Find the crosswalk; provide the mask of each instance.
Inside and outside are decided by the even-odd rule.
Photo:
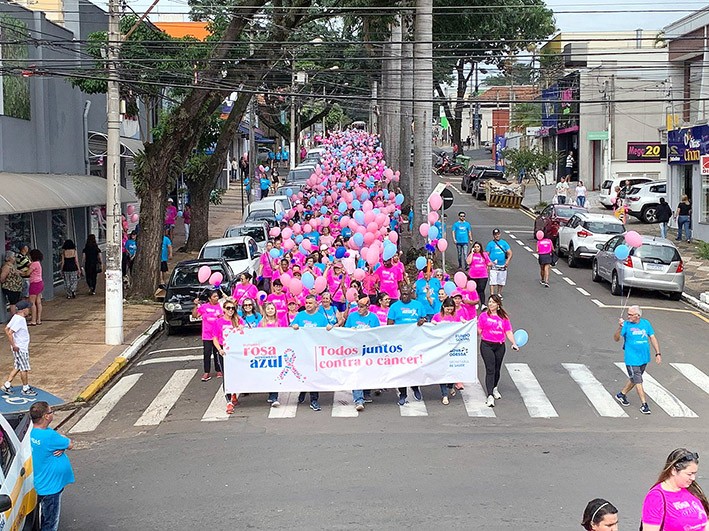
[[[158,426],[185,401],[199,404],[202,395],[194,396],[187,388],[196,381],[198,369],[180,369],[174,371],[144,410],[132,395],[144,376],[141,372],[124,375],[69,431],[74,434],[95,432],[110,416],[125,417],[126,412],[118,413],[122,402],[130,402],[136,416],[133,427],[146,428]],[[621,378],[606,387],[587,365],[577,363],[561,363],[571,382],[577,386],[595,413],[603,418],[629,418],[628,410],[618,404],[613,395]],[[555,419],[561,416],[529,365],[525,363],[506,363],[505,368],[528,416],[534,419]],[[647,372],[644,375],[644,389],[650,401],[653,412],[675,418],[697,418],[698,414]],[[480,382],[469,382],[459,392],[462,400],[452,400],[448,408],[456,409],[471,418],[505,418],[505,409],[491,408],[485,405],[486,393]],[[280,408],[268,408],[265,403],[242,405],[238,410],[239,414],[262,415],[269,419],[294,419],[300,410],[308,408],[309,403],[298,404],[298,393],[279,393]],[[332,392],[332,405],[324,398],[330,393],[322,393],[323,413],[335,418],[356,418],[362,415],[355,409],[350,390]],[[686,363],[669,364],[681,378],[669,378],[674,383],[688,381],[702,391],[701,399],[709,402],[705,395],[709,394],[709,376],[696,366]],[[426,400],[416,401],[409,390],[409,403],[402,407],[396,405],[391,390],[386,399],[377,401],[376,407],[396,408],[401,417],[424,417],[437,414],[437,409],[430,413]],[[206,395],[209,402],[201,417],[202,422],[226,422],[231,416],[226,414],[223,390],[221,385],[213,395]],[[429,386],[424,393],[429,400],[439,401],[438,386]],[[508,383],[505,392],[510,402],[519,402]],[[613,364],[625,373],[624,363]]]

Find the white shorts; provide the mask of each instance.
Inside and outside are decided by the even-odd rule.
[[[491,285],[503,286],[506,284],[507,274],[507,270],[499,270],[494,268],[489,270],[489,280]]]

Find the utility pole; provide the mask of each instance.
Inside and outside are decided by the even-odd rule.
[[[109,0],[109,22],[107,60],[108,64],[107,103],[107,185],[106,208],[106,270],[105,315],[105,343],[109,345],[118,345],[123,343],[123,306],[122,255],[120,183],[120,99],[119,78],[117,68],[121,38],[120,33],[120,0]]]
[[[296,89],[295,76],[295,57],[294,55],[291,64],[291,98],[290,121],[290,145],[289,152],[290,169],[294,169],[296,165],[296,102],[295,93]]]
[[[257,93],[253,92],[249,102],[249,170],[252,194],[257,194],[258,199],[260,199],[260,182],[256,181],[258,160],[255,137],[255,116],[256,94]],[[249,43],[250,55],[254,55],[254,35],[250,30],[249,35],[250,45]],[[251,202],[252,197],[247,197],[247,202]]]

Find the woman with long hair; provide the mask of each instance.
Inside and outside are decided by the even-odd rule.
[[[16,312],[16,304],[20,301],[23,285],[23,281],[21,276],[16,267],[16,254],[11,251],[7,251],[5,255],[5,260],[0,271],[0,284],[4,295],[9,306],[10,316],[13,316]]]
[[[487,407],[495,407],[495,401],[502,398],[497,387],[499,382],[501,368],[506,348],[505,343],[506,339],[511,342],[513,350],[519,350],[513,335],[511,324],[508,315],[502,306],[502,300],[499,295],[493,294],[488,298],[487,310],[482,312],[478,318],[478,332],[481,338],[480,353],[484,363],[486,371],[485,383],[488,396],[486,402]]]
[[[488,280],[491,261],[487,253],[485,252],[481,243],[477,241],[473,243],[471,252],[466,259],[469,266],[468,275],[476,284],[476,289],[480,303],[483,304],[486,299],[485,292]]]
[[[344,318],[342,314],[332,303],[331,295],[328,291],[324,291],[321,295],[320,310],[324,315],[329,324],[335,326],[341,326],[344,322]]]
[[[705,531],[709,530],[709,525],[707,515],[709,511],[709,502],[701,487],[696,481],[699,462],[699,455],[684,448],[677,448],[669,454],[657,481],[647,494],[643,503],[642,516],[642,531],[685,531],[690,530]]]
[[[39,249],[32,249],[29,254],[30,259],[29,270],[29,301],[32,305],[32,321],[28,324],[33,325],[42,325],[42,293],[44,288],[42,268],[41,263],[43,259],[43,255]]]
[[[254,328],[258,327],[262,317],[256,305],[255,300],[247,297],[241,303],[241,307],[238,312],[244,324],[244,328]]]
[[[214,348],[219,355],[223,364],[223,358],[225,354],[224,347],[227,335],[233,331],[242,329],[242,322],[236,311],[237,306],[233,298],[229,298],[224,302],[223,311],[223,315],[216,320],[213,326],[214,330],[212,342]],[[238,405],[238,394],[225,393],[225,397],[227,402],[226,409],[226,414],[233,414],[235,405]]]
[[[461,315],[458,313],[455,302],[452,298],[449,297],[442,301],[440,312],[436,313],[431,320],[432,323],[451,322],[460,322],[463,320]],[[452,383],[440,384],[441,400],[444,405],[449,405],[449,394],[455,397],[456,391]]]
[[[277,309],[273,302],[265,302],[262,308],[263,310],[263,316],[257,327],[262,328],[270,328],[283,326],[277,314]],[[279,397],[278,392],[270,392],[267,401],[271,407],[276,408],[280,406]]]
[[[75,293],[77,289],[80,272],[80,266],[76,246],[73,240],[67,239],[62,246],[60,261],[60,270],[62,273],[67,299],[72,299],[76,297]]]
[[[94,234],[89,234],[85,245],[82,252],[84,265],[84,270],[86,277],[86,281],[91,295],[95,295],[97,282],[97,276],[101,269],[102,260],[101,259],[101,252],[99,248]]]
[[[618,531],[618,511],[616,507],[605,499],[597,498],[588,502],[583,514],[581,525],[586,531]]]
[[[214,358],[215,371],[218,378],[223,376],[223,372],[221,358],[213,345],[215,323],[222,317],[223,313],[222,307],[219,302],[220,294],[220,290],[208,290],[208,301],[202,304],[199,298],[194,300],[194,306],[192,312],[192,317],[196,319],[201,318],[203,350],[203,363],[204,373],[200,381],[206,382],[211,379],[211,360]]]

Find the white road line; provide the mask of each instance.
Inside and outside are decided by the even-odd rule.
[[[563,280],[567,282],[570,285],[575,286],[576,284],[576,283],[567,277],[563,277]]]
[[[519,363],[508,363],[506,367],[512,379],[519,391],[531,417],[536,418],[553,418],[558,417],[558,414],[544,392],[539,383],[527,364]]]
[[[605,417],[621,418],[627,416],[623,409],[615,400],[612,396],[596,378],[586,365],[573,363],[562,363],[562,365],[569,373],[571,377],[579,386],[600,416]]]
[[[229,419],[230,415],[226,414],[226,404],[227,404],[223,386],[220,386],[217,391],[207,410],[205,412],[201,420],[202,422],[224,421]]]
[[[198,350],[202,350],[203,348],[202,346],[199,346],[195,347],[189,347],[171,348],[161,349],[152,351],[146,354],[149,355],[166,352],[181,351]]]
[[[560,270],[552,268],[551,271],[558,275],[563,275],[563,271],[562,273]]]
[[[524,246],[526,244],[523,241],[519,240],[515,240],[517,244],[518,243],[520,246]]]
[[[510,231],[508,230],[503,231],[507,234],[510,234]]]
[[[398,406],[400,411],[400,415],[404,417],[428,416],[426,405],[424,400],[416,401],[413,396],[413,392],[410,387],[407,392],[408,392],[408,398],[409,402],[403,406]]]
[[[605,305],[603,303],[596,299],[591,299],[593,300],[591,301],[599,307],[603,308]]]
[[[135,423],[134,426],[154,426],[160,424],[165,418],[191,380],[197,374],[197,369],[182,369],[174,372],[172,376],[141,416]]]
[[[709,394],[709,376],[693,365],[685,363],[670,363],[670,365],[680,372],[684,376],[703,391]]]
[[[582,288],[578,287],[576,288],[582,295],[587,296],[591,296],[589,295],[591,294]]]
[[[493,408],[485,406],[486,394],[480,383],[476,381],[477,382],[468,382],[464,383],[465,389],[458,391],[462,397],[465,408],[469,417],[483,417],[492,418],[496,417]]]
[[[517,240],[516,239],[518,238],[513,234],[509,233],[510,238]]]
[[[524,249],[528,251],[529,252],[533,252],[533,250],[528,246],[524,246]]]
[[[355,408],[355,406],[352,400],[352,391],[335,391],[333,398],[333,404],[331,416],[334,417],[358,417],[359,413]]]
[[[539,257],[538,253],[533,253],[533,256],[538,259]]]
[[[698,415],[682,402],[674,395],[661,385],[651,376],[647,372],[643,374],[643,387],[646,394],[650,398],[671,417],[679,417],[696,418]],[[625,364],[617,361],[616,366],[627,376],[626,368]]]
[[[142,372],[123,376],[101,399],[96,405],[69,430],[70,433],[84,433],[94,431],[98,426],[106,417],[124,395],[133,387],[142,375]]]
[[[186,355],[184,356],[179,356],[165,357],[150,359],[145,360],[138,363],[139,366],[145,365],[165,363],[173,362],[194,361],[203,359],[203,355]],[[199,347],[200,349],[203,347]]]
[[[298,405],[297,401],[299,393],[289,392],[291,393],[279,393],[278,399],[280,406],[276,408],[271,407],[269,413],[268,418],[295,418],[296,416]]]

